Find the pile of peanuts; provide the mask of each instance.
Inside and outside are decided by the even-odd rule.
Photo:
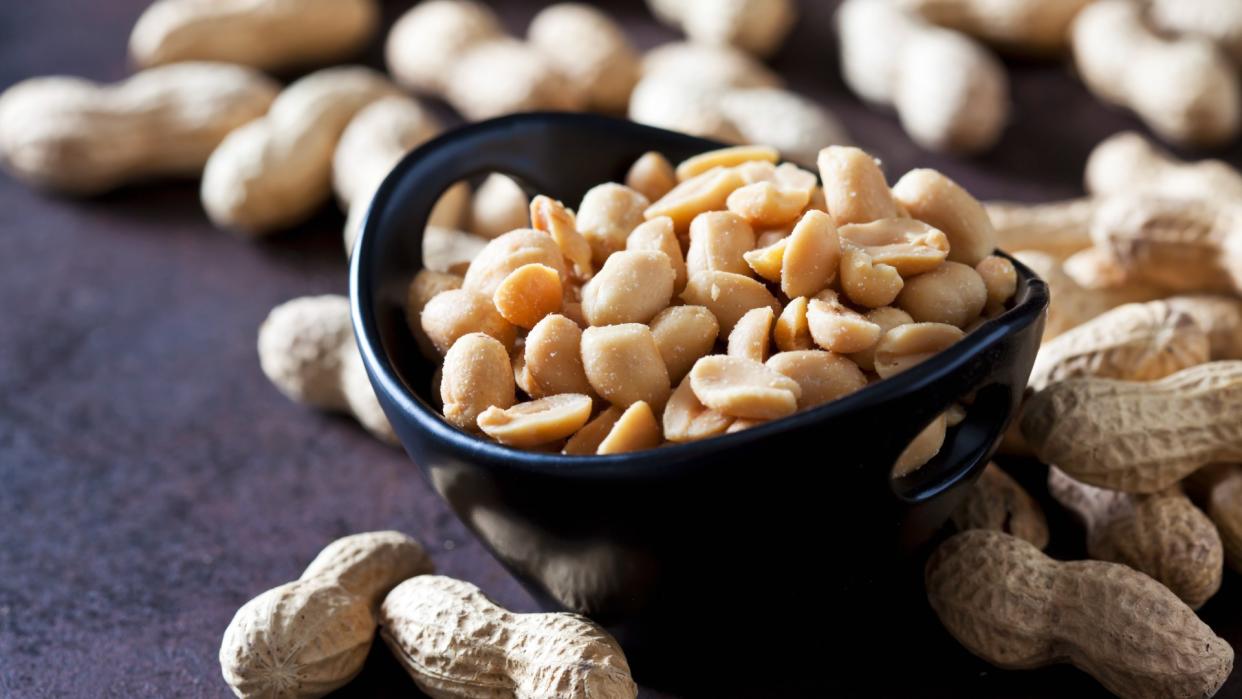
[[[1017,289],[1014,265],[994,252],[994,232],[982,205],[943,174],[932,170],[911,170],[890,189],[877,160],[855,147],[830,146],[818,154],[820,177],[787,162],[771,147],[739,146],[703,153],[673,167],[660,153],[647,153],[634,163],[624,183],[603,183],[587,192],[575,213],[560,202],[538,195],[530,203],[530,225],[496,237],[477,253],[462,274],[422,269],[412,281],[408,312],[412,331],[443,365],[436,378],[445,421],[510,446],[577,454],[612,454],[736,432],[838,399],[913,366],[961,339],[969,331],[1003,311]],[[936,455],[956,412],[936,420],[897,466],[902,475]]]

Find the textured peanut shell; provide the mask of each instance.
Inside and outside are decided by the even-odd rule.
[[[1242,421],[1235,410],[1242,400],[1242,361],[1220,361],[1191,367],[1153,383],[1090,378],[1070,379],[1052,384],[1034,395],[1026,402],[1020,430],[1042,462],[1055,464],[1075,479],[1100,487],[1134,493],[1154,493],[1171,486],[1201,466],[1213,462],[1242,460]]]
[[[320,578],[332,580],[346,590],[369,601],[373,609],[377,610],[384,597],[392,588],[405,579],[434,572],[435,566],[418,541],[398,531],[377,531],[351,535],[335,540],[321,551],[302,573],[301,580]]]
[[[1225,559],[1232,570],[1242,573],[1242,473],[1236,466],[1229,468],[1224,477],[1214,484],[1210,492],[1207,504],[1207,513],[1217,528],[1224,548]]]
[[[1040,348],[1029,382],[1030,386],[1038,390],[1053,382],[1076,377],[1092,377],[1144,381],[1160,379],[1194,365],[1205,363],[1211,358],[1209,337],[1189,313],[1178,310],[1165,301],[1154,301],[1142,304],[1128,304],[1109,311],[1043,344]]]
[[[1079,13],[1073,25],[1072,42],[1075,65],[1086,86],[1103,100],[1131,109],[1163,138],[1183,145],[1206,146],[1225,143],[1237,135],[1242,115],[1242,100],[1233,67],[1216,46],[1199,38],[1187,36],[1167,37],[1158,35],[1146,22],[1141,5],[1123,0],[1104,0],[1090,4]]]
[[[1209,517],[1196,508],[1177,485],[1150,495],[1136,495],[1098,488],[1077,481],[1055,467],[1050,467],[1048,479],[1049,491],[1053,498],[1076,515],[1087,530],[1087,551],[1090,558],[1121,563],[1150,576],[1163,584],[1192,608],[1197,608],[1218,591],[1221,583],[1224,556],[1220,536]]]
[[[261,368],[270,381],[291,400],[321,409],[351,414],[369,431],[381,440],[396,444],[396,438],[380,406],[368,379],[353,336],[348,297],[334,295],[297,298],[274,308],[259,328],[258,349]]]
[[[791,0],[686,0],[678,13],[681,27],[690,39],[707,44],[721,44],[734,46],[756,56],[765,57],[777,51],[797,20],[798,12],[797,4]]]
[[[1165,297],[1168,292],[1157,286],[1138,283],[1128,283],[1121,287],[1106,289],[1087,289],[1078,284],[1064,269],[1061,262],[1051,255],[1035,251],[1016,251],[1014,257],[1029,267],[1048,283],[1051,298],[1045,324],[1043,339],[1047,341],[1111,309],[1124,304],[1148,301]]]
[[[623,699],[636,697],[637,690],[621,647],[608,633],[583,617],[572,614],[514,614],[495,605],[471,584],[439,576],[419,576],[397,586],[384,601],[380,618],[382,639],[422,691],[436,699],[512,697],[519,699],[539,699],[591,697]]]
[[[201,202],[214,224],[252,236],[264,235],[297,224],[312,214],[329,196],[331,188],[331,164],[337,141],[353,116],[360,110],[380,98],[397,94],[397,88],[378,72],[359,66],[342,66],[317,71],[290,84],[272,104],[266,116],[231,132],[210,156],[204,169],[200,192]]]
[[[583,107],[584,97],[542,52],[525,43],[511,38],[495,38],[472,45],[450,65],[443,96],[460,113],[469,120],[478,121],[517,112],[542,110],[575,111]]]
[[[1006,251],[1031,250],[1048,254],[1058,259],[1062,259],[1091,246],[1090,225],[1096,206],[1096,200],[1091,197],[1035,204],[999,201],[986,202],[984,206],[996,232],[996,243],[998,248]]]
[[[392,27],[386,40],[385,55],[388,70],[400,84],[423,93],[441,94],[447,86],[452,66],[469,49],[481,43],[502,37],[504,32],[499,19],[487,5],[471,0],[430,0],[417,4],[399,17]]]
[[[211,63],[188,63],[144,70],[119,83],[103,86],[75,77],[41,77],[20,82],[0,94],[0,164],[15,176],[38,187],[81,195],[96,194],[130,182],[163,176],[182,177],[199,175],[215,147],[234,129],[263,115],[276,97],[279,85],[254,71],[239,66]]]
[[[130,55],[137,65],[145,67],[196,60],[216,61],[250,66],[264,70],[279,71],[301,66],[339,62],[361,50],[377,28],[379,21],[379,8],[376,0],[299,0],[295,2],[274,0],[156,0],[137,20],[129,40]]]
[[[1189,314],[1198,326],[1205,331],[1209,339],[1211,360],[1242,359],[1242,300],[1223,296],[1193,295],[1168,297],[1165,302],[1171,309]]]
[[[1225,241],[1239,229],[1239,219],[1235,208],[1204,200],[1193,201],[1164,198],[1151,195],[1123,195],[1110,198],[1100,204],[1093,221],[1091,234],[1096,247],[1106,252],[1128,279],[1160,286],[1173,292],[1232,292],[1235,287],[1224,251]]]
[[[333,188],[340,203],[346,207],[363,196],[368,198],[404,153],[435,136],[441,130],[438,120],[418,102],[411,98],[400,96],[393,96],[380,99],[358,111],[341,135],[334,153],[332,164],[332,176]]]
[[[948,631],[968,650],[992,664],[1005,669],[1030,669],[1067,661],[1092,676],[1113,694],[1131,699],[1210,697],[1224,683],[1233,667],[1233,651],[1175,595],[1150,577],[1119,564],[1095,561],[1058,562],[1045,556],[1033,545],[1002,532],[978,529],[959,533],[940,546],[926,565],[925,580],[930,604]]]
[[[989,463],[950,518],[959,531],[974,529],[986,529],[1000,531],[1020,538],[1042,550],[1047,546],[1049,538],[1048,525],[1042,508],[1036,500],[1030,496],[1022,486],[994,463]]]
[[[818,151],[827,144],[839,144],[851,142],[844,127],[834,114],[817,102],[790,90],[772,87],[733,88],[720,95],[716,105],[723,116],[740,134],[743,141],[750,143],[766,143],[778,149],[787,160],[803,164],[814,165]]]
[[[1099,143],[1092,151],[1086,164],[1084,176],[1087,191],[1097,197],[1138,193],[1150,193],[1172,198],[1196,198],[1235,199],[1242,198],[1242,175],[1235,167],[1221,160],[1207,159],[1190,162],[1179,160],[1138,133],[1129,131],[1116,134]]]
[[[219,659],[224,679],[236,695],[244,699],[311,699],[323,696],[347,683],[362,669],[375,634],[376,621],[367,598],[348,591],[327,578],[315,578],[287,583],[263,593],[240,608],[225,631],[219,654]]]
[[[1079,10],[1091,0],[1049,0],[994,2],[986,0],[901,0],[898,4],[917,13],[928,21],[947,28],[959,31],[999,47],[1007,52],[1021,55],[1056,56],[1068,46],[1070,24]]]
[[[527,32],[528,41],[546,57],[568,80],[574,91],[583,94],[588,107],[603,112],[620,112],[624,110],[639,73],[639,58],[624,31],[610,16],[599,10],[584,4],[563,3],[545,8],[532,19]]]

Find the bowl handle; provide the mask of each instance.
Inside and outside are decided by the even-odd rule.
[[[911,440],[933,420],[958,401],[968,402],[964,420],[949,430],[939,453],[917,470],[901,478],[892,478],[887,468],[881,473],[899,499],[912,503],[927,500],[967,478],[973,478],[992,455],[1001,438],[1017,414],[1039,344],[1048,294],[1046,284],[1030,275],[1024,298],[1010,311],[973,332],[963,343],[974,345],[950,357],[928,360],[929,366],[921,367],[916,383],[904,387],[903,394],[877,404],[889,406],[871,419],[888,427],[884,463],[894,463]],[[894,421],[893,414],[900,414],[900,421]]]

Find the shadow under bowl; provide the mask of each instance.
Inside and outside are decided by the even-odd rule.
[[[646,151],[659,151],[675,162],[722,144],[615,119],[581,114],[524,114],[473,124],[444,135],[406,156],[377,191],[352,259],[351,296],[354,326],[363,359],[382,406],[409,455],[452,509],[544,605],[588,614],[617,634],[640,677],[682,676],[703,657],[716,664],[734,658],[770,674],[760,659],[823,658],[830,649],[859,644],[858,656],[876,654],[864,633],[893,644],[908,613],[922,613],[921,562],[950,514],[989,458],[1017,410],[1040,340],[1049,291],[1042,281],[1020,263],[1017,295],[1009,310],[919,366],[837,401],[735,434],[618,456],[575,456],[514,450],[458,430],[443,422],[430,395],[435,364],[423,356],[405,322],[407,284],[422,265],[420,236],[439,194],[455,182],[495,171],[512,176],[528,190],[574,204],[595,184],[622,180],[630,164]],[[908,477],[892,480],[889,469],[902,450],[925,425],[960,399],[970,401],[964,422],[950,431],[940,455]]]

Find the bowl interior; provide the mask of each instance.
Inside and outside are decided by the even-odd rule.
[[[364,358],[378,391],[407,421],[480,459],[506,464],[506,468],[549,470],[586,477],[676,469],[704,468],[705,455],[774,436],[784,430],[866,414],[871,409],[890,413],[900,403],[903,419],[891,429],[878,457],[891,463],[914,435],[953,401],[981,385],[988,372],[998,369],[987,362],[1006,338],[1041,321],[1048,289],[1030,270],[1017,263],[1020,289],[1010,310],[973,331],[967,338],[912,370],[870,386],[841,400],[748,430],[695,443],[660,447],[658,461],[638,454],[579,457],[515,450],[456,430],[442,420],[433,406],[431,387],[436,364],[422,356],[407,326],[404,311],[409,280],[422,265],[421,237],[426,219],[439,194],[454,182],[496,171],[511,175],[532,194],[542,193],[575,206],[588,189],[602,182],[621,181],[630,165],[645,152],[656,150],[675,162],[723,144],[607,117],[557,113],[519,115],[472,125],[437,138],[404,158],[377,192],[353,258],[352,292],[356,328]],[[1007,379],[974,394],[976,405],[932,463],[896,484],[898,495],[913,502],[929,498],[955,482],[948,466],[980,460],[994,445],[998,415],[1007,420],[1017,387]]]

